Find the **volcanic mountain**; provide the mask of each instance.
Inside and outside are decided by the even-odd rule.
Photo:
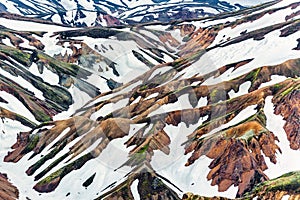
[[[42,0],[38,1],[34,0],[11,0],[0,3],[0,11],[16,14],[29,17],[43,19],[67,25],[80,27],[93,26],[105,26],[131,24],[137,24],[156,21],[168,23],[172,21],[198,18],[206,16],[212,16],[219,13],[239,10],[249,6],[257,4],[262,1],[250,1],[242,2],[242,6],[238,1],[230,0],[229,2],[216,0],[131,0],[115,0],[111,1],[105,0],[100,1],[98,0]]]
[[[142,1],[26,1],[1,1],[0,28],[0,124],[0,199],[57,199],[234,199],[268,199],[299,198],[300,171],[296,161],[299,155],[300,143],[300,79],[300,41],[299,26],[300,2],[290,0],[265,2],[243,1],[239,4],[234,1]]]

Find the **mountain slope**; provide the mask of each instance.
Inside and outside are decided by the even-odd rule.
[[[299,2],[287,1],[278,1],[234,12],[192,20],[178,21],[171,24],[161,23],[109,28],[103,27],[93,27],[80,29],[13,20],[1,18],[1,102],[1,115],[4,119],[1,138],[1,157],[5,162],[1,164],[1,172],[7,173],[20,192],[20,198],[75,199],[149,199],[153,198],[172,199],[188,199],[187,191],[207,196],[221,195],[229,198],[255,196],[264,197],[269,186],[277,185],[275,177],[299,167],[293,162],[299,148],[298,124],[299,114],[299,25]],[[273,195],[295,195],[289,189],[278,186]],[[281,177],[289,177],[299,179],[296,172]]]
[[[18,192],[17,188],[15,188],[12,184],[8,182],[7,177],[5,174],[1,174],[0,172],[0,198],[2,199],[13,200],[18,198]]]
[[[0,3],[1,11],[8,12],[30,17],[46,19],[55,22],[78,27],[87,26],[109,25],[134,24],[155,21],[168,22],[181,19],[199,18],[200,17],[213,15],[222,12],[226,12],[240,9],[244,7],[234,0],[230,3],[223,1],[208,0],[206,1],[187,0],[157,1],[131,1],[120,1],[76,0],[72,1],[66,0],[61,1],[53,0],[48,0],[38,1],[32,0],[28,1],[16,0],[12,1],[7,1],[4,3]],[[255,5],[259,2],[248,2],[247,6]]]

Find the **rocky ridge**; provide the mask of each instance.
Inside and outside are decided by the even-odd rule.
[[[221,193],[234,186],[239,187],[235,197],[242,199],[257,197],[262,198],[281,198],[287,194],[293,198],[298,195],[297,190],[292,190],[290,185],[298,180],[297,171],[271,180],[266,172],[271,162],[276,164],[278,155],[281,151],[278,138],[279,134],[268,126],[269,115],[266,111],[269,97],[274,107],[274,114],[282,116],[285,123],[283,127],[291,149],[298,150],[300,145],[298,134],[299,97],[299,58],[297,49],[299,37],[299,21],[298,16],[299,2],[288,3],[276,1],[247,9],[194,20],[181,21],[168,25],[161,23],[108,28],[104,27],[93,27],[82,29],[69,29],[55,32],[37,31],[19,31],[2,25],[0,50],[1,62],[1,91],[14,96],[33,116],[25,116],[7,105],[12,100],[6,96],[1,97],[1,118],[18,121],[29,129],[18,134],[17,142],[12,146],[12,151],[5,156],[4,162],[25,162],[27,176],[35,176],[31,186],[40,193],[55,193],[65,179],[73,180],[72,172],[79,171],[87,174],[81,182],[87,188],[96,187],[99,192],[94,191],[93,198],[104,199],[135,199],[132,185],[136,182],[139,199],[161,198],[166,199],[206,198],[189,194],[183,195],[186,191],[172,181],[162,175],[155,165],[156,154],[160,152],[167,158],[173,152],[174,133],[169,131],[169,127],[195,127],[194,131],[189,128],[183,143],[184,151],[180,153],[188,155],[180,162],[188,168],[201,162],[200,157],[211,158],[207,178]],[[120,166],[112,165],[117,172],[125,168],[126,173],[122,181],[104,182],[109,187],[97,186],[97,177],[100,172],[84,167],[92,163],[98,163],[114,142],[123,139],[125,151],[128,156]],[[250,52],[254,49],[269,48],[270,43],[273,48],[286,49],[281,58],[273,62]],[[128,69],[121,68],[138,64],[143,66],[143,71],[127,81],[121,78]],[[116,49],[113,44],[127,45],[126,53],[117,60],[112,52]],[[84,96],[84,102],[79,104],[76,111],[69,108],[76,103],[74,90]],[[55,45],[60,51],[50,53],[44,38],[57,41]],[[236,120],[241,112],[253,106],[255,111],[243,120]],[[241,52],[242,56],[226,58],[223,52],[229,49]],[[59,120],[54,119],[58,114],[66,111],[71,112],[69,116]],[[209,70],[204,68],[205,63],[212,64],[212,60],[217,63],[215,68]],[[52,78],[43,76],[46,72],[55,77],[56,83],[50,82]],[[182,97],[186,97],[187,107],[179,104]],[[35,87],[30,90],[24,87],[24,82]],[[104,108],[108,105],[115,105],[107,112]],[[275,17],[273,22],[263,20],[269,17]],[[241,89],[245,83],[249,83],[245,92]],[[273,78],[279,76],[283,78],[273,83]],[[22,80],[23,85],[15,81],[16,77]],[[212,55],[219,55],[219,63]],[[125,65],[122,58],[126,58],[129,64]],[[288,47],[284,45],[281,41],[288,41]],[[171,109],[165,106],[178,105]],[[204,104],[199,103],[202,99],[206,100]],[[137,130],[132,130],[131,126],[136,126]],[[273,194],[265,193],[271,189]],[[263,21],[263,26],[257,27]]]

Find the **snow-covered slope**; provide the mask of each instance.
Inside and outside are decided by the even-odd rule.
[[[41,18],[68,25],[80,27],[82,26],[107,25],[134,24],[142,22],[149,22],[156,21],[167,22],[182,19],[196,18],[213,15],[222,12],[226,12],[236,10],[243,8],[243,3],[236,1],[232,1],[228,2],[224,1],[207,0],[203,1],[191,0],[183,0],[154,1],[150,0],[136,1],[137,0],[131,1],[118,0],[114,1],[84,0],[63,0],[59,1],[55,0],[43,0],[39,1],[33,0],[14,0],[6,1],[2,0],[0,3],[0,11],[8,12],[30,17]],[[263,2],[267,2],[267,0],[263,1],[249,1],[244,3],[248,6],[256,5]]]
[[[206,196],[220,195],[232,198],[237,194],[237,188],[230,184],[237,186],[241,196],[246,186],[252,187],[258,177],[262,180],[273,178],[292,170],[298,170],[297,160],[298,152],[289,148],[297,149],[298,141],[291,131],[297,119],[288,118],[285,109],[285,105],[294,106],[294,116],[299,116],[298,104],[290,105],[286,95],[299,90],[300,61],[299,2],[289,0],[269,3],[235,12],[218,14],[210,17],[172,23],[144,24],[111,28],[101,27],[75,28],[4,18],[0,18],[0,115],[3,119],[0,123],[0,169],[19,190],[19,199],[112,199],[120,196],[124,199],[146,199],[147,195],[164,199],[181,199],[186,191]],[[35,1],[26,1],[27,9],[22,5],[23,10],[12,10],[19,1],[1,2],[12,12],[34,16],[33,7],[40,12],[56,12],[60,9],[66,13],[80,5],[89,11],[102,4],[125,10],[116,17],[128,20],[142,14],[140,1],[103,1],[99,2],[45,1],[45,7],[36,7]],[[143,1],[154,8],[164,12],[163,8],[182,5],[173,1]],[[234,156],[246,155],[233,159],[227,154],[228,150],[223,145],[225,140],[237,147],[231,149]],[[224,11],[231,10],[226,3],[207,1],[206,5],[223,7]],[[244,134],[241,125],[255,123],[259,131],[252,129]],[[192,4],[206,4],[199,1],[183,2],[190,9]],[[237,163],[229,177],[225,174],[231,170],[230,163]],[[224,166],[221,172],[213,165]],[[225,151],[212,149],[217,145]],[[276,144],[283,150],[280,155]],[[259,151],[250,145],[260,146]],[[218,177],[211,180],[206,180],[211,176]],[[277,143],[273,133],[280,139]],[[230,135],[232,129],[238,132]],[[243,163],[245,159],[253,164]],[[245,171],[251,179],[245,178]],[[229,158],[226,163],[222,158]],[[231,5],[238,2],[230,1]]]

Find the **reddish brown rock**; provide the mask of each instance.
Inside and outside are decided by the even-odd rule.
[[[9,182],[7,177],[6,174],[4,174],[0,173],[0,200],[13,200],[18,199],[19,195],[18,189]]]

